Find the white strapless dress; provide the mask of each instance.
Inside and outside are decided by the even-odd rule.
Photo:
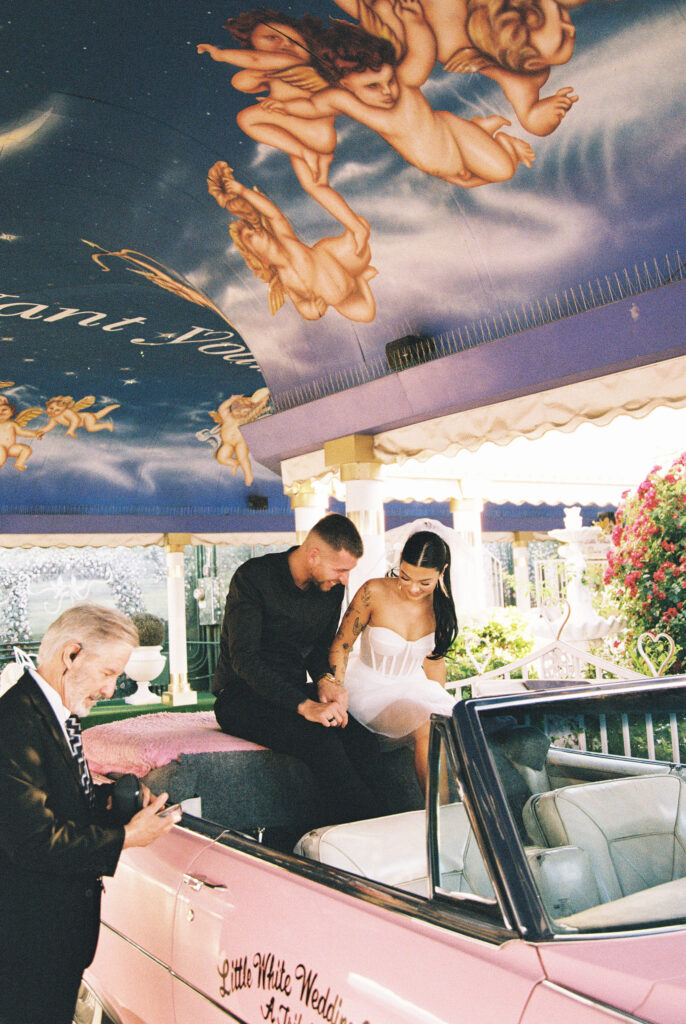
[[[349,713],[372,731],[397,739],[406,737],[427,721],[432,713],[451,714],[456,698],[447,693],[439,683],[428,678],[422,668],[424,660],[432,652],[434,645],[434,633],[409,642],[390,628],[369,625],[361,635],[359,655],[351,657],[345,677],[345,685],[349,695]]]

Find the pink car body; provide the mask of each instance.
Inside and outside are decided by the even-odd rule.
[[[622,1021],[680,1024],[686,1019],[686,852],[681,846],[683,781],[666,761],[552,746],[544,769],[557,784],[530,797],[521,811],[501,752],[512,748],[511,737],[539,716],[595,714],[601,702],[608,715],[645,705],[678,718],[686,704],[684,680],[649,684],[617,684],[458,704],[453,720],[434,718],[428,810],[312,831],[290,855],[227,828],[188,815],[170,834],[148,848],[125,851],[114,879],[106,880],[100,941],[95,961],[86,974],[81,1020],[96,1020],[102,1006],[115,1024],[424,1024],[588,1024]],[[612,846],[609,862],[587,837],[588,817],[607,815],[599,830]],[[640,840],[622,835],[624,810],[646,818]],[[548,815],[565,823],[564,842],[543,840]],[[678,804],[672,833],[653,822],[657,814],[669,823],[673,796]],[[620,895],[607,890],[606,868],[620,879]],[[542,834],[524,833],[520,813],[530,831],[536,815]],[[416,882],[416,859],[423,858],[425,877]],[[446,769],[453,779],[453,791],[446,793]],[[579,820],[583,845],[572,834]]]

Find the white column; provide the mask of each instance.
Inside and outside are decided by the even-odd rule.
[[[346,514],[358,529],[364,543],[364,554],[350,575],[348,593],[351,598],[365,580],[385,573],[384,548],[385,524],[383,506],[383,495],[382,466],[374,454],[372,435],[353,434],[324,443],[325,466],[339,469],[340,479],[345,489]]]
[[[463,497],[451,499],[450,508],[453,515],[453,527],[459,536],[457,541],[452,574],[453,592],[458,616],[476,617],[485,610],[485,595],[481,519],[483,504],[481,497],[463,495]]]
[[[294,511],[296,539],[296,544],[301,544],[312,527],[328,513],[328,495],[322,490],[309,483],[305,483],[299,487],[298,491],[290,495],[291,507]]]
[[[522,611],[528,611],[531,607],[528,549],[529,540],[534,536],[529,533],[515,532],[513,536],[512,548],[514,572],[516,607]]]
[[[363,583],[371,578],[385,575],[385,523],[383,505],[384,488],[383,481],[379,479],[346,479],[348,474],[362,468],[346,466],[341,468],[345,490],[346,514],[358,529],[364,543],[364,554],[350,575],[349,594],[352,597]]]
[[[162,695],[163,703],[175,706],[197,704],[197,693],[189,687],[187,671],[186,623],[184,573],[184,546],[191,541],[189,535],[171,534],[165,537],[165,546],[167,570],[167,587],[170,683],[168,690]]]

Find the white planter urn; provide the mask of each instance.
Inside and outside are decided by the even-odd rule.
[[[161,652],[161,645],[137,647],[133,650],[125,667],[125,674],[138,684],[136,691],[125,698],[125,702],[131,704],[152,704],[161,702],[161,697],[149,690],[149,683],[158,677],[164,669],[166,658]]]

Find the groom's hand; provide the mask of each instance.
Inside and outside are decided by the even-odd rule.
[[[346,727],[348,719],[347,711],[335,701],[324,703],[307,699],[299,704],[297,708],[299,714],[303,716],[306,720],[327,727]]]

